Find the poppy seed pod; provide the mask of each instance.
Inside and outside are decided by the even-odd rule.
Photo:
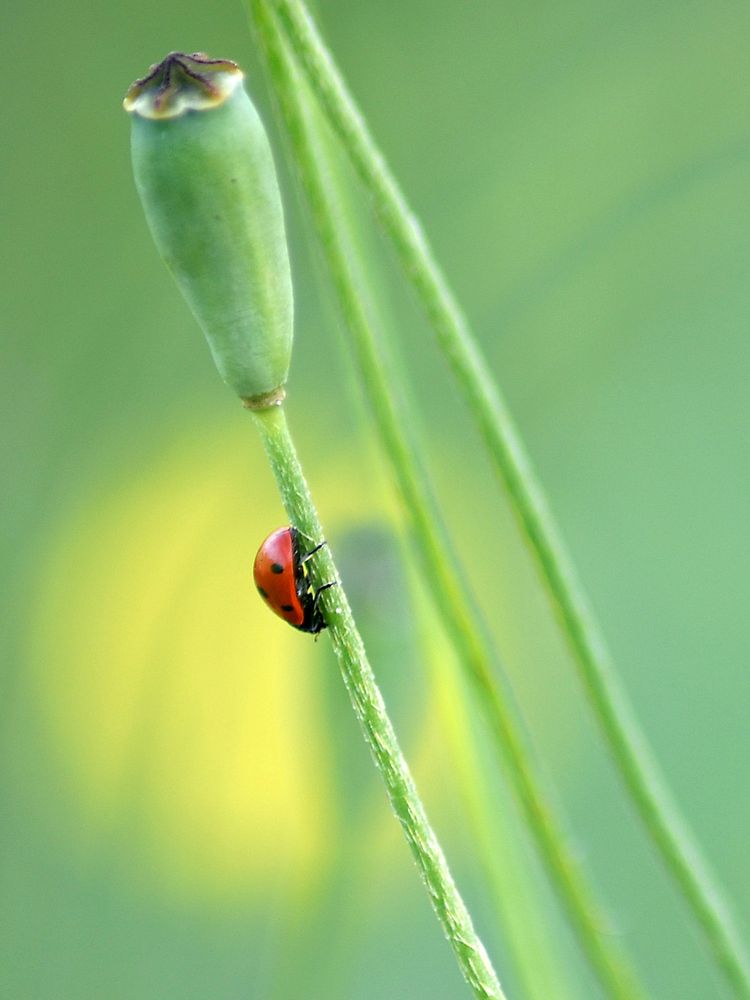
[[[172,53],[129,89],[123,104],[132,117],[132,157],[135,181],[155,243],[204,332],[222,379],[251,407],[270,405],[282,399],[290,362],[293,328],[293,295],[280,192],[268,138],[255,109],[242,84],[243,74],[234,63],[197,54]]]

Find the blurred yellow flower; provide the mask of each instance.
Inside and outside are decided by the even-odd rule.
[[[152,467],[96,490],[64,525],[42,568],[32,636],[32,661],[54,752],[75,788],[94,838],[119,825],[134,832],[132,846],[153,874],[181,892],[261,891],[280,877],[289,885],[308,885],[323,866],[335,813],[329,755],[314,664],[321,661],[324,648],[279,623],[256,598],[249,571],[259,538],[281,518],[261,453],[256,454],[258,480],[269,485],[251,492],[240,455],[253,456],[251,427],[241,424],[242,435],[228,436],[225,428],[192,444],[181,442]]]

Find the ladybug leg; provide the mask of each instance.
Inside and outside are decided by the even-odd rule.
[[[324,540],[317,545],[309,551],[303,556],[301,556],[299,561],[300,565],[304,565],[313,555],[326,545],[328,541]]]
[[[327,590],[338,585],[338,581],[333,581],[322,585],[315,590],[313,597],[313,614],[317,613],[318,610],[319,600],[322,593]]]
[[[314,634],[316,639],[321,631],[328,626],[319,607],[319,600],[322,593],[330,588],[338,585],[338,581],[333,581],[320,586],[314,593],[309,611],[309,621],[306,625],[305,630]]]

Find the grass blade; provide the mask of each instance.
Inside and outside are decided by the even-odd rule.
[[[700,926],[711,953],[738,997],[750,998],[750,968],[722,891],[708,868],[680,812],[667,789],[623,691],[598,626],[521,441],[484,358],[416,220],[345,85],[302,0],[272,0],[278,19],[315,95],[373,201],[373,205],[428,316],[485,441],[497,471],[506,488],[577,664],[579,676],[621,777],[651,839]]]
[[[390,461],[426,581],[453,646],[487,716],[498,754],[502,759],[540,853],[576,929],[582,947],[609,996],[632,1000],[641,993],[588,885],[567,846],[558,819],[553,815],[506,695],[493,676],[493,655],[466,589],[457,576],[458,559],[451,553],[451,543],[440,527],[441,520],[429,498],[433,494],[422,470],[419,447],[414,441],[402,394],[395,390],[396,372],[388,370],[376,343],[366,305],[367,294],[356,268],[357,253],[347,235],[332,179],[335,172],[328,159],[303,82],[297,77],[266,0],[252,0],[251,10],[289,136],[291,149],[310,207],[347,326],[364,387],[384,449]]]
[[[397,739],[352,616],[343,588],[339,586],[325,593],[321,602],[325,613],[329,633],[354,710],[377,767],[383,777],[393,809],[401,824],[435,910],[466,980],[479,1000],[507,1000],[484,947],[476,933],[469,913],[455,885],[442,850],[428,820]],[[282,405],[252,412],[259,431],[290,520],[307,537],[320,540],[324,535],[288,429]],[[339,578],[330,552],[326,546],[320,552],[311,571],[316,584]]]

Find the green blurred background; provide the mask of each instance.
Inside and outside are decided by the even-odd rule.
[[[0,757],[0,995],[11,1000],[243,998],[449,998],[467,996],[349,711],[328,646],[284,628],[257,600],[248,578],[257,542],[284,518],[253,427],[214,372],[205,344],[151,244],[130,177],[127,118],[119,106],[127,85],[170,49],[198,50],[239,60],[273,133],[287,204],[297,303],[297,337],[288,409],[305,465],[398,727],[456,874],[512,998],[533,995],[513,961],[478,850],[465,767],[488,758],[481,727],[467,713],[440,631],[402,552],[399,511],[377,450],[274,124],[243,11],[238,5],[74,3],[6,9],[5,33],[19,59],[4,102],[3,435]],[[749,9],[746,4],[450,2],[354,4],[331,0],[320,9],[326,35],[478,331],[552,500],[659,761],[746,928],[750,922],[747,579],[750,562],[748,432],[750,261]],[[506,505],[427,330],[373,234],[367,233],[386,310],[401,336],[442,498],[530,731],[576,834],[576,846],[655,997],[698,1000],[725,995],[620,792]],[[515,830],[505,790],[491,778],[486,801],[500,822],[483,848],[496,858],[506,901],[537,946],[536,960],[565,970],[548,998],[598,997],[525,844],[515,847],[540,896],[534,916],[504,866]]]

